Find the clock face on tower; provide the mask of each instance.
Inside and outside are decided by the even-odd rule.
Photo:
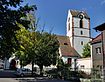
[[[83,19],[83,15],[79,15],[79,18],[82,19]]]

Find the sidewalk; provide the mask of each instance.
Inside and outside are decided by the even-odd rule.
[[[0,78],[0,82],[18,82],[20,81],[10,78]]]

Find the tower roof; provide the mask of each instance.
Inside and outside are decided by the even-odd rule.
[[[72,16],[77,17],[78,17],[78,16],[81,12],[84,16],[86,18],[90,19],[90,18],[85,11],[72,10],[69,11],[71,12]]]

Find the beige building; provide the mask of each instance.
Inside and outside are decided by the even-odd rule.
[[[95,58],[92,59],[96,58],[100,61],[99,62],[95,60],[92,61],[95,62],[96,62],[100,65],[98,66],[103,65],[101,67],[102,71],[102,75],[104,79],[104,81],[102,82],[105,82],[105,23],[104,23],[100,25],[95,28],[96,31],[101,31],[101,35],[100,36],[101,38],[100,49],[98,48],[99,49],[96,48],[97,53],[100,53],[99,58],[97,55],[93,57]],[[95,64],[97,63],[93,63],[93,67]],[[94,55],[96,54],[92,54]],[[93,45],[94,45],[94,44],[93,43]],[[95,67],[94,66],[94,68],[95,68]]]
[[[93,39],[91,43],[92,45],[92,57],[93,65],[93,69],[102,69],[103,61],[102,62],[103,58],[102,54],[103,56],[102,49],[102,33],[100,34]]]

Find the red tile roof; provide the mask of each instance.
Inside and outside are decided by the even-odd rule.
[[[64,56],[69,57],[80,57],[80,56],[73,47],[71,47],[70,41],[68,36],[57,36],[57,38],[60,44],[60,48],[62,56],[63,56],[66,57]]]
[[[93,38],[91,43],[96,43],[102,41],[102,34],[99,34],[97,37]]]

